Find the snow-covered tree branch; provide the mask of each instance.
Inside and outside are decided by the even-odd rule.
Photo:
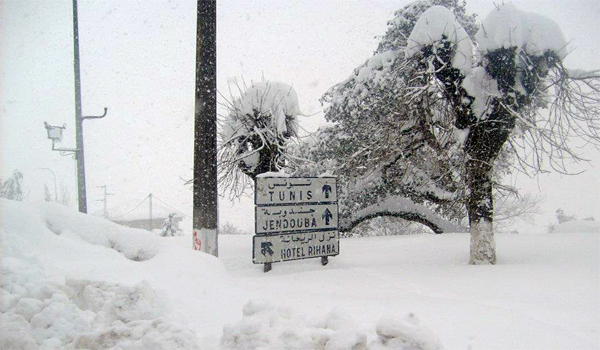
[[[412,214],[381,210],[380,215],[402,216],[420,221],[426,209],[445,221],[458,222],[468,214],[471,236],[471,264],[496,263],[493,223],[494,209],[494,186],[501,183],[502,176],[515,168],[536,173],[551,168],[566,172],[566,160],[583,160],[569,141],[575,137],[595,146],[599,146],[600,82],[597,72],[570,72],[562,63],[567,53],[565,40],[556,23],[546,17],[517,10],[513,5],[500,5],[486,17],[478,31],[473,16],[466,15],[463,4],[449,0],[425,0],[415,2],[398,11],[374,56],[357,69],[352,76],[326,93],[322,101],[329,104],[325,117],[334,124],[320,131],[330,150],[317,147],[310,155],[319,162],[326,160],[344,187],[348,221],[356,220],[353,216],[372,208],[394,196],[405,198],[414,204]]]
[[[458,29],[460,25],[449,10],[442,7],[432,7],[422,15],[409,39],[419,43],[417,50],[408,47],[406,53],[414,63],[418,77],[434,77],[439,83],[440,91],[452,106],[455,127],[467,133],[463,146],[466,158],[464,179],[469,190],[466,204],[471,234],[471,264],[495,263],[496,257],[493,233],[493,171],[503,149],[511,140],[526,139],[535,151],[533,161],[519,160],[535,169],[542,169],[542,157],[549,157],[551,167],[564,169],[564,158],[580,159],[569,145],[569,139],[575,135],[594,145],[600,144],[598,133],[598,96],[593,77],[581,80],[571,80],[562,65],[566,52],[566,43],[558,26],[550,19],[535,14],[518,11],[513,5],[501,5],[488,16],[475,36],[479,53],[476,65],[471,65],[462,58],[471,53],[469,38]]]
[[[228,114],[221,121],[219,156],[219,183],[234,196],[240,195],[247,188],[253,186],[257,175],[266,172],[278,172],[287,167],[294,167],[298,160],[293,157],[290,149],[292,142],[298,135],[298,124],[297,117],[300,113],[297,94],[292,87],[286,84],[277,82],[260,82],[253,85],[243,92],[241,96],[225,106],[228,110]]]

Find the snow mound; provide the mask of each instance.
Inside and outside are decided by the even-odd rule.
[[[562,32],[557,24],[552,20],[540,14],[526,12],[518,10],[513,4],[502,4],[490,13],[483,21],[481,28],[475,36],[480,50],[484,52],[491,51],[501,48],[517,47],[532,55],[539,56],[548,51],[553,51],[563,60],[567,53],[567,45]]]
[[[420,325],[418,319],[414,314],[410,313],[405,316],[401,319],[396,319],[390,316],[384,317],[377,323],[376,331],[380,341],[380,345],[374,346],[373,349],[408,349],[431,350],[438,350],[442,348],[438,339],[430,330]]]
[[[2,259],[1,310],[0,333],[3,337],[0,341],[0,349],[105,349],[109,348],[146,349],[191,349],[198,348],[196,335],[192,331],[166,321],[161,318],[166,312],[164,302],[147,283],[143,282],[131,286],[82,280],[69,280],[64,284],[60,284],[49,282],[40,267],[21,259],[9,257]]]
[[[600,233],[600,222],[595,221],[581,220],[573,220],[565,222],[556,225],[552,231],[552,233]]]
[[[95,250],[92,246],[103,247],[119,253],[131,261],[143,261],[151,259],[157,252],[161,239],[148,231],[124,227],[101,218],[74,212],[59,204],[51,203],[26,204],[2,199],[0,206],[3,220],[2,227],[5,232],[9,233],[5,248],[14,253],[11,249],[29,248],[38,249],[47,244],[52,245],[61,245],[56,249],[64,249],[66,253],[70,250],[68,246],[76,245],[80,248]],[[53,233],[54,237],[48,235]]]
[[[171,250],[176,247],[172,239],[162,239],[147,231],[127,228],[93,216],[82,214],[55,203],[26,203],[0,199],[0,233],[2,241],[2,250],[0,290],[0,349],[194,349],[199,347],[197,334],[186,326],[182,326],[170,306],[172,299],[161,289],[166,280],[173,282],[173,276],[182,275],[174,263],[201,268],[188,274],[208,284],[220,271],[215,259],[199,252],[181,251],[176,256]]]
[[[410,314],[401,320],[391,317],[383,317],[377,325],[376,334],[368,334],[352,316],[340,309],[334,309],[325,315],[308,318],[303,315],[295,314],[291,309],[283,307],[277,307],[266,301],[251,300],[243,307],[243,317],[239,322],[224,327],[221,342],[221,350],[264,349],[286,349],[291,350],[316,349],[333,350],[364,349],[381,350],[385,349],[406,350],[420,349],[425,350],[437,350],[442,348],[437,339],[427,328],[420,326],[415,316]],[[376,340],[368,342],[369,337]]]

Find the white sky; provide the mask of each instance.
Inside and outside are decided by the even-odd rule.
[[[101,114],[104,106],[110,108],[106,119],[84,121],[85,149],[89,212],[102,210],[100,185],[106,184],[115,196],[109,197],[109,206],[120,204],[121,210],[134,207],[150,192],[186,213],[191,213],[191,192],[179,178],[191,179],[194,105],[195,0],[79,0],[79,18],[83,108],[84,116]],[[302,112],[313,116],[300,121],[306,129],[313,130],[324,121],[318,99],[328,88],[349,76],[354,68],[370,57],[394,12],[409,1],[353,1],[313,0],[259,1],[228,0],[218,2],[218,89],[228,97],[228,82],[244,79],[248,84],[263,77],[292,84],[298,93]],[[0,0],[0,129],[1,139],[0,176],[7,177],[15,168],[24,172],[27,200],[41,199],[44,183],[53,188],[50,172],[36,168],[51,168],[75,197],[75,169],[73,160],[51,151],[51,141],[46,138],[43,122],[68,126],[62,147],[74,147],[74,110],[71,0]],[[540,191],[547,197],[542,209],[546,214],[536,221],[543,227],[552,219],[554,210],[560,207],[569,213],[600,218],[600,154],[583,148],[583,153],[592,159],[591,166],[575,166],[574,170],[589,169],[585,174],[575,177],[545,175],[533,180],[518,177],[515,184],[526,192]],[[561,27],[573,51],[567,59],[567,66],[574,68],[599,68],[600,1],[513,1],[519,9],[543,14],[555,20]],[[252,200],[244,199],[235,205],[223,200],[220,212],[221,220],[250,228],[253,222]],[[493,1],[469,1],[467,7],[482,18],[493,8]]]

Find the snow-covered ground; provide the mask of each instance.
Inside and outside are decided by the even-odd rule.
[[[497,234],[498,264],[494,266],[468,266],[469,238],[467,234],[421,235],[341,240],[339,255],[322,267],[318,259],[274,264],[272,272],[264,274],[260,265],[251,264],[251,236],[220,236],[220,259],[192,250],[191,236],[161,238],[144,231],[125,228],[99,218],[80,214],[57,204],[13,202],[1,199],[0,204],[2,271],[0,349],[114,348],[119,349],[284,349],[361,349],[597,349],[600,345],[600,237],[596,223],[559,225],[552,234]],[[582,225],[592,226],[591,232],[576,232]]]

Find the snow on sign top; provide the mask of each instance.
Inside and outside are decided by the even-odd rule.
[[[302,204],[328,203],[337,202],[337,197],[336,178],[332,177],[306,178],[281,178],[258,177],[256,186],[255,197],[255,205],[264,205]]]

